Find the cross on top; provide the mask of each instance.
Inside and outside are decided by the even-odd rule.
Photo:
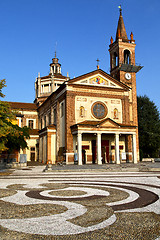
[[[122,15],[122,8],[120,4],[118,7],[120,11],[120,15]]]
[[[97,58],[96,62],[97,60],[97,69],[99,69],[99,64],[100,60]]]

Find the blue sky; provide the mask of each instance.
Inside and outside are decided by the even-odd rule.
[[[65,76],[68,71],[71,78],[92,71],[96,69],[96,59],[100,58],[100,68],[109,73],[109,53],[108,51],[111,34],[115,40],[116,31],[119,15],[118,5],[122,5],[124,21],[128,37],[129,37],[132,30],[136,44],[136,63],[139,63],[145,67],[137,74],[137,91],[138,95],[142,95],[146,94],[157,106],[160,111],[160,76],[159,72],[160,66],[160,32],[159,28],[160,22],[160,13],[159,15],[160,4],[160,0],[145,1],[147,0],[98,0],[58,0],[0,0],[0,79],[6,78],[7,86],[4,91],[6,101],[33,102],[35,97],[34,88],[35,79],[38,75],[38,71],[43,76],[49,74],[49,66],[54,56],[55,46],[57,41],[57,55],[62,66],[62,72]]]

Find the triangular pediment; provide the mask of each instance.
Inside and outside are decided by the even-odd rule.
[[[99,87],[104,87],[119,88],[119,89],[123,88],[111,80],[105,77],[100,74],[96,74],[96,75],[80,80],[74,82],[76,83],[74,84],[87,85]]]
[[[107,127],[106,128],[108,127],[113,128],[117,128],[118,126],[118,129],[121,125],[117,123],[111,119],[110,118],[106,118],[106,119],[99,121],[86,120],[77,124],[80,126],[84,126],[86,127],[90,126],[98,128],[103,128]]]
[[[106,119],[100,122],[99,126],[102,127],[109,127],[116,128],[120,126],[119,124],[109,118]]]
[[[70,84],[83,85],[99,87],[105,87],[110,88],[123,89],[127,87],[128,89],[128,87],[124,85],[124,84],[113,78],[110,75],[99,69],[95,71],[78,77],[70,80],[67,82]]]

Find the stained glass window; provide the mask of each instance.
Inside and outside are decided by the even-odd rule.
[[[95,118],[101,119],[106,117],[108,110],[107,112],[107,108],[105,104],[101,102],[97,102],[93,104],[92,107],[92,113]]]

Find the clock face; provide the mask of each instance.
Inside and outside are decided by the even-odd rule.
[[[130,73],[126,73],[125,76],[126,79],[129,80],[131,79],[131,74]]]

